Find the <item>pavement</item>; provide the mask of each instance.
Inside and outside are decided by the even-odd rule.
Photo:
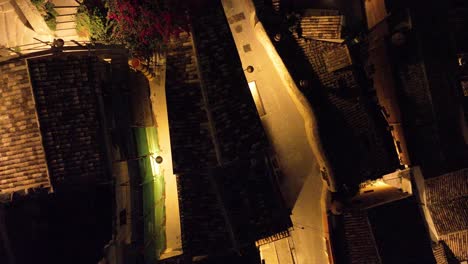
[[[166,240],[165,251],[161,252],[160,259],[165,259],[182,254],[182,240],[178,194],[176,176],[173,171],[168,116],[166,101],[165,84],[165,67],[157,69],[155,78],[149,82],[150,90],[150,98],[152,106],[154,120],[157,125],[157,129],[159,146],[159,150],[157,154],[163,159],[159,169],[164,179],[164,189],[165,227],[165,234]],[[160,61],[159,64],[165,64],[165,61]]]
[[[76,23],[76,14],[79,4],[74,0],[51,0],[55,5],[55,9],[58,13],[56,31],[51,31],[47,29],[42,31],[36,30],[44,25],[37,25],[39,13],[35,11],[26,13],[19,6],[25,6],[35,8],[32,4],[23,2],[28,0],[0,0],[0,50],[0,56],[8,56],[15,53],[1,48],[2,47],[13,48],[17,51],[24,53],[35,52],[51,48],[35,39],[51,42],[55,38],[61,38],[66,41],[72,40],[83,41],[87,40],[79,37],[75,29]]]
[[[53,35],[41,34],[33,30],[29,23],[16,4],[14,0],[0,0],[0,47],[16,47],[21,46],[21,49],[36,49],[43,45],[33,38],[37,38],[45,41],[49,41],[53,40]],[[3,52],[0,56],[8,55]]]
[[[287,255],[283,250],[288,250],[294,257],[296,263],[304,264],[329,263],[325,238],[327,237],[326,228],[327,224],[324,220],[324,207],[325,187],[321,175],[318,159],[322,158],[317,156],[316,145],[311,140],[310,120],[315,120],[310,111],[304,110],[304,105],[297,96],[298,90],[295,86],[284,65],[281,66],[281,60],[265,32],[260,22],[256,22],[255,15],[255,10],[250,0],[222,0],[223,4],[240,57],[244,70],[249,66],[254,66],[254,71],[250,73],[245,71],[247,82],[255,82],[266,115],[261,116],[262,123],[277,156],[283,176],[279,180],[280,188],[287,206],[292,210],[291,218],[294,226],[291,232],[292,240],[289,247],[270,245],[276,249],[267,252],[274,252],[277,256],[272,258],[266,256],[264,251],[265,260],[277,258],[272,263],[289,263],[289,261],[278,262],[278,255]]]

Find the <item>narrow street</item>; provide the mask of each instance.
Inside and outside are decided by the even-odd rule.
[[[298,89],[293,84],[285,81],[284,75],[288,74],[286,70],[279,67],[277,61],[280,59],[259,21],[255,23],[255,10],[251,1],[247,0],[238,1],[224,0],[223,5],[227,19],[228,19],[247,80],[251,89],[257,89],[257,92],[253,91],[255,101],[259,110],[259,103],[263,105],[264,113],[260,113],[262,122],[271,143],[277,155],[283,176],[279,179],[280,187],[287,206],[292,210],[291,218],[294,226],[291,234],[293,242],[290,246],[291,253],[288,261],[280,263],[305,263],[309,264],[318,263],[328,263],[328,257],[326,251],[326,242],[324,230],[322,194],[324,186],[318,163],[308,139],[308,132],[305,119],[314,117],[306,116],[291,93],[288,89]],[[279,255],[275,251],[288,249],[277,245],[274,252],[270,250],[262,252],[263,258],[269,263],[279,263],[279,257],[264,256],[267,254]],[[247,70],[248,66],[253,66],[253,73]]]

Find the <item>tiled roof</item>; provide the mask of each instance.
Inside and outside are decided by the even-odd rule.
[[[36,116],[35,105],[33,98],[29,81],[26,63],[24,60],[19,60],[6,64],[0,65],[0,194],[7,194],[25,189],[41,187],[48,188],[50,185],[47,173],[46,161],[40,135],[39,127]]]
[[[439,234],[441,240],[446,244],[448,248],[455,256],[459,260],[468,260],[468,254],[468,223],[468,169],[464,169],[453,172],[437,177],[426,180],[426,192],[427,202],[436,229]],[[437,258],[438,251],[434,251]]]
[[[29,61],[31,80],[35,96],[45,151],[48,161],[51,180],[54,185],[63,183],[72,185],[93,183],[104,173],[104,156],[102,151],[104,145],[100,137],[100,126],[96,91],[99,86],[97,65],[98,61],[97,57],[61,55],[57,56],[33,59]]]
[[[425,180],[426,188],[426,196],[427,202],[431,204],[444,202],[453,200],[459,198],[468,196],[468,168],[460,170],[429,179]]]
[[[429,208],[438,233],[443,235],[455,232],[462,230],[468,230],[468,197],[465,197],[454,200],[436,204],[430,204]]]
[[[211,108],[211,116],[223,163],[228,163],[246,155],[255,148],[262,149],[266,146],[266,137],[244,74],[243,70],[229,26],[225,21],[226,17],[222,7],[207,16],[201,16],[194,20],[194,37],[197,48],[198,64],[206,93],[207,107]]]
[[[193,252],[196,255],[203,255],[215,252],[219,252],[233,247],[229,233],[229,229],[220,209],[216,193],[210,180],[211,176],[205,173],[195,173],[188,173],[178,176],[177,180],[179,196],[179,203],[181,219],[182,241],[183,251]]]
[[[347,251],[350,263],[354,263],[359,264],[366,263],[375,264],[380,263],[380,259],[373,236],[372,232],[371,227],[368,220],[366,211],[351,211],[344,214],[344,225],[345,235],[347,246]]]
[[[346,67],[352,64],[352,61],[350,56],[348,47],[345,45],[341,46],[339,46],[332,50],[323,53],[323,56],[326,67],[329,73]]]
[[[243,72],[242,67],[222,6],[217,2],[196,16],[192,26],[192,34],[183,36],[172,46],[167,55],[167,70],[166,85],[171,142],[171,147],[178,187],[183,249],[193,255],[220,254],[237,246],[241,247],[274,233],[286,230],[290,225],[288,213],[278,206],[277,196],[270,180],[269,167],[265,166],[267,141]]]
[[[438,243],[433,245],[432,248],[435,259],[437,264],[449,264],[448,260],[447,259],[446,250],[444,244],[441,242]]]
[[[397,156],[390,133],[386,129],[386,124],[377,106],[367,92],[368,88],[364,74],[356,68],[348,67],[339,69],[332,67],[328,71],[325,58],[330,59],[331,54],[337,55],[332,61],[338,61],[342,60],[348,62],[340,66],[349,64],[349,58],[342,55],[346,52],[337,52],[345,44],[329,41],[317,40],[321,31],[331,30],[333,34],[322,34],[322,39],[327,35],[331,35],[335,38],[342,38],[341,33],[342,16],[337,15],[339,11],[327,10],[306,10],[299,21],[299,27],[295,33],[291,33],[289,27],[280,27],[276,21],[288,20],[285,15],[272,12],[270,1],[254,0],[258,17],[270,36],[274,36],[279,33],[280,41],[272,41],[276,49],[292,77],[315,111],[326,156],[334,170],[334,175],[339,185],[356,186],[360,182],[369,179],[375,179],[393,171],[397,168],[398,164]],[[360,57],[364,60],[367,43],[363,41],[360,48],[358,44],[350,50],[354,58]],[[325,27],[319,28],[321,21]],[[359,175],[356,177],[349,177],[349,175]]]
[[[395,68],[401,82],[399,89],[402,101],[401,109],[404,116],[408,146],[412,161],[420,166],[425,178],[437,177],[447,172],[456,170],[465,167],[468,156],[466,145],[463,136],[463,125],[455,120],[463,103],[459,94],[455,92],[449,92],[460,88],[451,80],[457,78],[454,70],[457,66],[451,57],[455,57],[453,41],[447,41],[438,35],[447,32],[455,33],[453,26],[448,24],[447,6],[450,1],[428,2],[427,8],[422,9],[417,6],[410,8],[411,20],[417,25],[414,29],[419,41],[409,41],[407,49],[401,50],[395,58]]]
[[[302,35],[307,38],[324,39],[341,39],[341,32],[343,17],[341,16],[306,16],[301,19],[300,23],[302,30]]]
[[[463,231],[449,234],[441,236],[441,240],[443,240],[446,244],[451,252],[450,253],[454,255],[459,261],[468,260],[468,229]]]
[[[168,51],[167,60],[167,69],[166,86],[171,88],[167,92],[168,115],[170,128],[172,153],[174,165],[174,173],[179,174],[194,169],[213,166],[216,164],[216,158],[212,140],[211,142],[208,120],[206,113],[203,107],[203,99],[200,87],[200,79],[196,65],[196,61],[191,38],[187,34],[183,34],[179,39],[179,43],[175,47]]]
[[[383,121],[377,113],[376,107],[372,108],[360,100],[356,100],[356,91],[366,88],[359,82],[354,70],[349,67],[334,71],[328,71],[324,55],[343,48],[341,44],[315,40],[305,40],[301,38],[295,38],[296,43],[305,56],[301,58],[295,58],[291,63],[290,68],[293,74],[297,68],[291,66],[295,61],[306,60],[312,69],[309,76],[317,75],[320,87],[315,86],[303,88],[303,92],[307,97],[312,105],[316,107],[319,120],[324,120],[320,126],[326,136],[322,139],[331,161],[332,165],[338,168],[349,166],[343,174],[348,175],[350,170],[361,170],[355,174],[362,175],[361,181],[368,179],[375,179],[396,169],[396,157],[395,150],[389,144],[390,137],[387,131],[384,131]],[[345,154],[342,147],[346,145],[350,145],[345,148],[349,151],[360,149],[358,154]],[[327,95],[321,100],[316,102],[320,89]],[[335,121],[335,127],[326,128],[326,124]],[[342,133],[336,134],[336,126],[340,126]],[[284,53],[283,60],[288,61],[289,54]],[[348,53],[341,52],[342,57]],[[330,111],[334,111],[331,119]],[[340,173],[336,172],[338,180]],[[342,164],[349,161],[349,165]],[[359,159],[352,159],[359,156]],[[325,107],[329,107],[326,112]]]

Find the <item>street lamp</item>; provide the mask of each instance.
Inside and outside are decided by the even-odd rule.
[[[61,38],[57,39],[54,39],[53,43],[52,44],[53,47],[59,48],[63,48],[64,44],[65,44],[63,39],[59,39]]]
[[[158,164],[161,164],[163,160],[164,159],[160,156],[157,156],[155,159]]]
[[[249,72],[247,73],[252,73],[254,71],[254,67],[250,65],[245,69],[243,70]]]

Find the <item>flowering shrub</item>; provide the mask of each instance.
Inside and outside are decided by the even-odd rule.
[[[106,3],[108,10],[107,17],[113,24],[112,37],[116,40],[126,43],[129,48],[133,51],[139,52],[144,56],[151,55],[154,51],[159,51],[165,48],[172,37],[176,37],[183,31],[188,31],[187,26],[187,18],[184,12],[179,10],[179,15],[177,11],[154,0],[111,0]]]
[[[101,10],[98,7],[90,5],[90,8],[86,5],[80,5],[77,12],[76,17],[76,28],[78,36],[87,38],[94,41],[96,40],[106,42],[110,42],[110,36],[111,26],[109,22],[107,21],[106,16],[107,13],[102,14]]]

